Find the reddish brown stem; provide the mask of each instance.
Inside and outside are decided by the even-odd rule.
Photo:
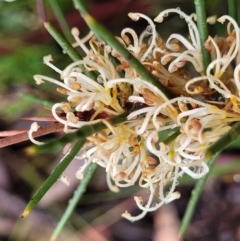
[[[56,122],[56,119],[52,116],[46,116],[38,117],[35,116],[31,117],[24,117],[20,118],[23,120],[34,121],[41,121],[52,122]]]
[[[4,131],[0,131],[0,137],[6,137],[16,135],[22,133],[24,133],[28,131],[27,129],[23,129],[21,130],[12,130]]]
[[[26,132],[0,139],[0,148],[1,148],[18,143],[28,140],[29,140],[28,133]],[[33,135],[34,138],[48,134],[62,131],[63,129],[63,125],[60,123],[54,123],[56,124],[47,125],[49,126],[40,127],[37,132],[34,132]]]

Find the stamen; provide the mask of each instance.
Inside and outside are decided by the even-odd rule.
[[[85,42],[92,36],[92,32],[91,32],[86,36],[84,40],[81,40],[79,37],[80,33],[78,29],[75,27],[73,28],[72,28],[71,32],[73,36],[77,43],[86,54],[90,53],[89,52],[89,51],[85,44],[83,43]]]
[[[35,144],[38,145],[42,145],[46,144],[44,142],[40,142],[34,139],[33,136],[33,132],[37,132],[40,127],[41,126],[38,126],[37,122],[33,122],[31,125],[30,130],[28,132],[28,136],[30,141]]]
[[[134,21],[138,21],[139,19],[139,17],[144,18],[146,20],[147,20],[151,27],[152,33],[152,39],[150,44],[148,48],[142,57],[140,61],[142,62],[145,61],[145,60],[152,51],[153,49],[156,45],[156,38],[157,36],[155,26],[153,22],[150,18],[143,14],[139,13],[129,13],[128,16]]]
[[[184,18],[189,27],[189,31],[194,48],[199,52],[200,52],[201,48],[200,43],[200,39],[198,30],[196,25],[193,21],[190,16],[187,15],[179,9],[177,8],[175,9],[168,9],[161,12],[159,14],[154,20],[156,22],[161,23],[164,19],[164,17],[168,16],[169,13],[177,13],[181,16],[180,17]]]
[[[62,176],[58,179],[63,182],[65,185],[70,186],[70,179],[66,176],[62,175],[64,176]]]
[[[51,63],[49,63],[53,61],[52,55],[47,55],[49,56],[45,56],[43,59],[44,63],[54,70],[58,73],[62,74],[61,73],[63,72]]]
[[[223,72],[224,74],[225,70],[230,63],[236,56],[239,50],[240,46],[240,37],[238,24],[236,22],[233,18],[227,15],[225,15],[217,19],[217,21],[223,24],[224,23],[226,19],[230,22],[231,22],[234,28],[236,35],[235,37],[236,39],[235,45],[233,42],[232,46],[236,45],[235,46],[235,48],[232,54],[230,55],[229,56],[229,52],[225,58],[227,58],[227,59],[226,63],[222,66],[221,71],[222,74]],[[220,76],[219,77],[220,79]]]

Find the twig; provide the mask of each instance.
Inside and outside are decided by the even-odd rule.
[[[57,120],[52,116],[43,116],[37,117],[39,116],[34,116],[32,117],[24,117],[20,119],[24,120],[33,121],[37,121],[46,122],[44,121],[49,122],[54,122]]]
[[[11,136],[0,139],[0,148],[1,148],[18,143],[28,140],[30,140],[29,139],[27,131],[26,132]],[[52,124],[47,126],[41,127],[37,130],[39,131],[34,132],[33,135],[34,138],[48,134],[62,131],[63,129],[63,125],[60,123],[55,123],[57,124]]]
[[[112,117],[104,120],[105,122],[101,121],[99,118],[99,122],[96,123],[91,125],[86,125],[80,128],[75,132],[73,133],[69,133],[64,135],[59,138],[49,142],[45,145],[38,146],[34,146],[32,150],[33,152],[38,153],[58,149],[64,145],[80,138],[86,138],[90,136],[107,128],[105,121],[106,123],[106,121],[110,123],[111,125],[115,125],[123,122],[127,120],[127,116],[129,115],[128,111],[117,116]]]
[[[7,137],[15,135],[26,132],[29,130],[27,129],[21,129],[17,130],[12,130],[4,131],[0,131],[0,137]]]

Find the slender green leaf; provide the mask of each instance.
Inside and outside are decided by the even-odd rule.
[[[211,60],[210,58],[210,54],[206,49],[204,45],[204,44],[208,37],[208,32],[206,15],[205,2],[204,0],[194,0],[195,8],[197,16],[197,23],[198,29],[200,36],[201,49],[202,53],[203,61],[205,69],[206,70]]]
[[[65,38],[66,37],[62,36],[52,24],[48,22],[44,23],[44,25],[47,30],[51,35],[57,42],[62,48],[69,56],[73,61],[78,61],[83,59],[83,58],[72,46]],[[83,65],[80,65],[80,66],[85,74],[89,77],[94,80],[98,79],[97,78],[96,74],[92,71],[87,71]]]
[[[212,168],[217,157],[218,156],[214,156],[208,161],[209,171],[205,176],[198,180],[192,192],[191,197],[188,203],[187,208],[184,214],[184,216],[181,223],[179,234],[180,237],[183,237],[189,225],[196,207],[198,201],[203,189],[205,183],[209,175]]]
[[[73,196],[71,200],[69,200],[68,206],[61,218],[51,237],[50,241],[55,241],[63,229],[66,223],[72,214],[79,201],[82,197],[84,193],[86,190],[87,186],[91,179],[96,169],[97,165],[96,163],[92,163],[89,167],[87,172],[84,176],[83,180],[80,183],[78,187],[75,191]]]
[[[68,155],[66,155],[62,161],[60,163],[53,171],[50,175],[42,185],[33,196],[29,203],[27,205],[21,217],[24,218],[28,215],[30,211],[34,208],[45,194],[60,177],[61,176],[63,172],[70,163],[80,150],[81,148],[84,144],[86,139],[84,138],[80,138],[74,146],[73,146]]]
[[[65,17],[61,9],[59,4],[59,0],[48,0],[56,18],[57,19],[60,26],[65,36],[68,40],[69,42],[72,39],[71,32]]]

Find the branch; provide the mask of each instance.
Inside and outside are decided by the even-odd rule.
[[[0,148],[1,148],[15,144],[28,140],[29,140],[28,134],[26,130],[24,133],[22,133],[7,137],[0,139]],[[34,138],[42,136],[48,134],[62,131],[63,129],[63,125],[60,123],[55,123],[57,124],[52,124],[47,126],[41,127],[37,130],[39,131],[33,133],[33,136]]]

